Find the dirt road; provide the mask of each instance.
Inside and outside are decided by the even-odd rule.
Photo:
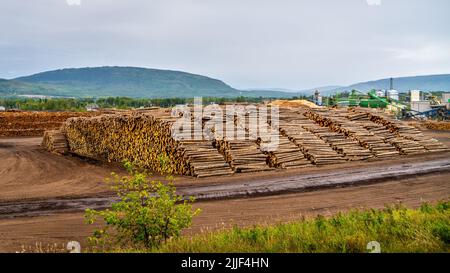
[[[185,233],[191,234],[209,230],[215,230],[229,227],[234,224],[245,226],[256,224],[272,224],[278,222],[286,222],[306,216],[313,216],[319,214],[328,215],[354,208],[381,208],[386,204],[402,203],[410,207],[416,207],[423,202],[432,202],[450,198],[450,175],[434,174],[420,177],[369,185],[332,189],[302,193],[262,197],[202,202],[195,205],[202,209],[202,213],[194,221],[193,227]],[[85,225],[82,213],[65,213],[48,216],[5,219],[0,221],[0,252],[12,252],[21,250],[22,245],[33,246],[37,243],[48,244],[62,244],[72,240],[80,241],[84,247],[86,237],[90,235],[94,227]]]
[[[402,179],[436,173],[441,175],[450,174],[450,158],[446,157],[438,158],[423,162],[396,163],[387,167],[379,166],[367,168],[360,167],[349,170],[339,170],[293,175],[285,177],[267,178],[254,181],[249,181],[208,185],[181,186],[176,189],[182,196],[193,196],[199,202],[222,199],[234,199],[267,195],[276,195],[297,192],[303,192],[355,185],[364,185],[396,179]],[[16,217],[37,216],[64,212],[83,211],[88,208],[95,209],[104,209],[110,206],[117,198],[109,195],[75,198],[58,198],[39,200],[0,202],[0,219]]]
[[[47,152],[40,146],[41,138],[33,137],[29,138],[0,138],[0,203],[11,202],[60,198],[101,197],[111,195],[109,188],[104,181],[113,172],[125,174],[123,170],[115,165],[106,163],[90,162],[76,157],[55,155]],[[248,174],[239,174],[228,177],[224,177],[197,179],[191,177],[177,176],[174,184],[179,188],[199,187],[204,185],[211,186],[217,185],[225,190],[235,184],[243,185],[247,188],[242,195],[247,195],[251,190],[247,184],[261,184],[261,181],[280,180],[286,181],[299,176],[317,177],[317,174],[340,173],[348,178],[352,174],[364,180],[365,171],[374,173],[392,166],[400,166],[400,172],[412,167],[407,164],[424,163],[439,159],[450,159],[450,153],[440,153],[438,154],[425,154],[410,156],[395,157],[391,160],[360,162],[351,162],[343,164],[290,170],[278,170],[274,171]],[[450,146],[450,132],[438,132],[431,135]],[[252,191],[259,191],[263,186],[270,192],[266,185],[259,185]],[[153,175],[153,179],[164,180],[163,176]],[[273,193],[277,193],[283,185],[279,184]],[[300,181],[301,177],[295,180]],[[294,184],[294,188],[299,186]]]

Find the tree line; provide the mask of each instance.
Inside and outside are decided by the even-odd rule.
[[[4,107],[8,110],[43,111],[86,111],[87,107],[94,105],[100,108],[109,108],[126,109],[146,107],[152,107],[156,106],[161,107],[172,107],[176,105],[191,103],[193,102],[193,98],[139,98],[117,97],[108,97],[106,98],[0,98],[0,106]],[[227,98],[205,97],[203,99],[203,104],[208,104],[215,103],[220,104],[236,102],[241,103],[260,103],[271,98],[255,97],[242,97]],[[298,97],[293,97],[294,99]]]

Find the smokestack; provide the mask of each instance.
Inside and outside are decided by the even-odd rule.
[[[394,79],[392,78],[390,78],[390,90],[393,90],[394,88]]]

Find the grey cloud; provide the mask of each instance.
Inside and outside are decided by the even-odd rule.
[[[257,87],[281,87],[297,89],[329,84],[348,84],[357,81],[393,76],[450,72],[450,38],[447,30],[450,20],[446,13],[450,10],[450,0],[384,0],[380,6],[368,6],[366,0],[310,0],[82,0],[81,6],[68,6],[65,0],[1,0],[0,8],[0,77],[9,78],[56,68],[110,65],[124,65],[183,70],[219,78],[234,86],[242,88]]]

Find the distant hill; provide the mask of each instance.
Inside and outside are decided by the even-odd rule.
[[[99,97],[110,96],[147,97],[177,97],[210,96],[222,96],[226,97],[239,95],[239,91],[219,80],[203,76],[177,71],[151,69],[131,67],[99,67],[92,68],[65,69],[45,72],[25,77],[16,78],[11,83],[6,83],[13,92],[19,93],[60,96],[76,96],[74,97],[93,96]],[[0,91],[5,84],[0,83]]]
[[[418,76],[410,77],[404,77],[394,78],[394,89],[395,89],[401,92],[405,92],[416,89],[426,91],[450,91],[450,74],[443,74],[441,75]],[[332,90],[333,92],[338,91],[350,91],[354,89],[362,91],[369,91],[373,89],[389,89],[390,85],[390,78],[384,79],[358,83],[349,86]]]
[[[385,79],[359,83],[345,87],[335,86],[327,86],[298,91],[278,88],[243,90],[238,90],[217,79],[199,75],[178,71],[152,69],[132,67],[96,67],[94,68],[78,68],[55,70],[10,80],[0,79],[0,96],[36,95],[45,96],[80,97],[115,97],[119,96],[141,98],[192,97],[196,96],[211,97],[236,97],[240,96],[253,97],[282,98],[289,98],[300,95],[311,95],[315,90],[319,90],[324,96],[340,91],[350,91],[354,89],[362,91],[368,91],[372,89],[389,89],[389,79]],[[394,78],[394,88],[403,92],[413,89],[418,89],[426,91],[450,91],[450,74],[438,75]]]
[[[54,94],[65,93],[57,87],[44,84],[37,84],[15,81],[17,80],[10,80],[0,79],[0,96],[11,95],[34,94],[45,95],[49,94],[56,95]]]

